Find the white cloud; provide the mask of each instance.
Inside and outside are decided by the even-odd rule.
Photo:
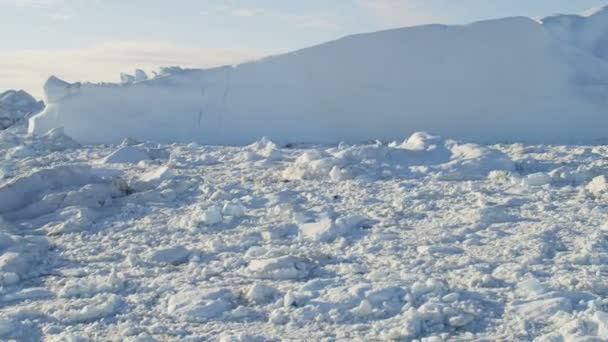
[[[103,82],[118,81],[120,72],[132,72],[137,67],[148,71],[157,70],[160,66],[207,67],[237,63],[263,56],[263,51],[188,47],[162,41],[108,41],[99,43],[87,48],[47,50],[30,50],[6,51],[0,54],[0,91],[15,88],[24,89],[40,97],[42,93],[42,86],[45,80],[52,74],[70,81],[82,81]]]

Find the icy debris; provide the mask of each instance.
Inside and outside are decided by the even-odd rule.
[[[302,236],[307,239],[315,241],[328,240],[336,237],[336,230],[335,225],[332,219],[328,217],[326,217],[317,222],[307,223],[300,226],[300,231]]]
[[[5,295],[0,299],[6,302],[15,301],[30,300],[47,299],[54,298],[55,294],[48,289],[39,287],[29,288]]]
[[[160,249],[155,251],[151,253],[149,257],[150,261],[157,263],[176,265],[178,265],[186,262],[190,256],[191,252],[183,246],[175,246],[170,248]]]
[[[53,152],[69,150],[79,148],[81,145],[70,137],[64,133],[63,128],[55,128],[50,130],[44,134],[35,138],[28,147],[28,148],[38,152],[49,151],[55,151]]]
[[[338,218],[339,219],[334,220],[329,217],[324,217],[316,222],[301,224],[300,227],[300,234],[305,239],[318,242],[330,242],[339,237],[347,237],[357,232],[354,230],[362,227],[364,223],[371,221],[362,215],[352,215]]]
[[[462,180],[483,179],[492,171],[498,170],[507,171],[512,171],[516,168],[514,162],[504,153],[500,151],[486,147],[474,144],[455,144],[450,147],[450,161],[436,167],[439,172],[439,178],[445,180]]]
[[[27,278],[31,275],[37,273],[39,265],[43,264],[46,259],[50,246],[47,240],[38,236],[28,236],[24,237],[0,232],[0,237],[3,240],[0,247],[0,286],[12,285],[23,279]]]
[[[223,315],[236,307],[234,302],[236,297],[230,290],[218,288],[210,288],[177,293],[169,298],[167,304],[167,313],[188,322],[205,322],[211,320],[218,319]]]
[[[113,274],[108,276],[91,276],[80,278],[67,279],[58,293],[60,297],[71,298],[81,298],[92,297],[98,294],[105,293],[118,293],[124,289],[126,282],[124,276]]]
[[[524,293],[528,296],[536,297],[541,295],[547,291],[546,287],[537,279],[532,277],[524,280],[518,283],[518,289]]]
[[[425,151],[429,152],[432,151],[436,153],[440,154],[440,159],[444,159],[448,152],[445,148],[445,141],[441,137],[425,132],[415,132],[400,145],[396,145],[396,143],[393,143],[392,146],[412,151]]]
[[[348,179],[349,176],[347,171],[338,167],[339,166],[333,166],[329,173],[329,178],[333,181],[337,182],[342,181],[346,179]]]
[[[273,161],[280,160],[281,158],[281,153],[276,144],[269,139],[265,137],[249,145],[248,148],[258,155],[265,159]]]
[[[459,328],[467,325],[472,322],[475,318],[473,315],[465,314],[461,314],[448,318],[448,322],[451,326]]]
[[[91,227],[96,218],[98,218],[99,214],[91,209],[86,207],[68,207],[60,210],[57,214],[57,219],[43,226],[42,229],[46,230],[48,235],[55,235],[86,231]]]
[[[283,172],[283,178],[291,180],[305,180],[322,179],[326,178],[335,166],[340,166],[341,162],[333,157],[329,154],[323,151],[315,150],[311,150],[305,152],[301,155],[288,167]]]
[[[441,298],[442,301],[446,303],[451,303],[455,302],[460,298],[460,294],[456,292],[452,292],[452,293],[447,294]]]
[[[216,225],[223,222],[222,210],[219,206],[213,205],[206,209],[203,213],[201,218],[203,223],[212,226],[212,225]]]
[[[243,205],[239,203],[225,203],[220,213],[224,216],[241,217],[245,215],[245,209]]]
[[[418,246],[417,249],[418,253],[423,254],[444,254],[448,255],[455,254],[461,254],[465,251],[463,249],[458,247],[445,245],[427,245],[425,246]]]
[[[563,341],[604,341],[608,339],[608,313],[602,310],[602,306],[605,306],[607,300],[596,300],[588,303],[588,307],[585,311],[575,312],[571,314],[561,311],[551,317],[546,323],[550,323],[549,328],[550,333],[538,337],[534,341],[544,342]]]
[[[67,165],[53,168],[40,170],[18,178],[0,187],[0,213],[6,213],[20,209],[31,203],[41,193],[46,191],[55,190],[71,186],[83,186],[89,184],[98,184],[106,181],[101,177],[88,166],[78,165]]]
[[[283,239],[297,234],[299,230],[298,226],[294,224],[282,224],[282,225],[270,227],[266,230],[262,232],[262,237],[266,240],[270,241]]]
[[[218,342],[264,342],[279,341],[274,339],[262,336],[245,333],[226,333],[221,335]]]
[[[608,191],[608,178],[603,175],[593,178],[591,182],[584,188],[595,197],[599,197],[604,193]]]
[[[150,158],[148,154],[140,149],[136,147],[130,146],[123,146],[116,150],[106,157],[102,159],[101,163],[104,164],[120,163],[135,164],[143,160],[149,160]]]
[[[250,286],[246,293],[246,297],[250,302],[258,304],[265,304],[270,302],[277,298],[280,294],[278,290],[273,287],[264,284],[262,283],[256,282]]]
[[[363,304],[363,300],[359,308],[360,309],[366,310],[369,305],[382,316],[386,317],[388,316],[392,316],[400,311],[405,303],[405,298],[406,291],[404,288],[397,286],[389,286],[387,287],[374,289],[370,290],[365,293],[365,301],[368,303]]]
[[[139,178],[141,182],[152,184],[156,184],[166,180],[170,180],[175,176],[173,172],[169,166],[165,165],[157,168],[144,174]]]
[[[419,168],[424,166],[438,173],[439,180],[454,180],[477,179],[485,178],[489,172],[496,170],[512,171],[515,167],[513,162],[504,152],[473,144],[457,144],[429,134],[420,132],[414,134],[402,144],[392,143],[387,146],[382,144],[344,146],[337,149],[329,149],[325,151],[315,150],[306,151],[284,170],[283,177],[287,179],[309,180],[322,179],[330,179],[334,181],[340,181],[354,177],[363,176],[378,177],[387,174],[406,174],[408,168]]]
[[[7,213],[6,217],[13,219],[28,219],[38,217],[55,212],[55,214],[48,217],[48,222],[45,229],[55,229],[50,226],[57,224],[64,227],[57,228],[59,233],[64,230],[68,232],[73,229],[73,231],[78,231],[86,228],[97,216],[95,210],[107,207],[117,198],[122,197],[126,195],[126,186],[122,180],[117,178],[113,179],[101,180],[100,183],[87,184],[79,188],[72,190],[68,190],[58,189],[43,196],[38,200],[39,196],[33,196],[31,203],[17,211]],[[72,186],[67,188],[72,189],[77,186]]]
[[[27,119],[29,115],[38,113],[44,109],[44,103],[41,101],[36,101],[33,97],[23,90],[8,90],[0,94],[0,130],[7,128],[22,120]]]
[[[533,300],[513,305],[511,310],[523,319],[529,321],[547,320],[553,315],[561,311],[570,312],[573,308],[573,304],[568,298],[560,297],[554,298]]]
[[[545,173],[541,172],[537,173],[536,173],[525,176],[522,180],[524,185],[531,187],[536,187],[551,184],[552,180],[551,176]]]
[[[274,309],[270,314],[268,320],[271,323],[275,325],[284,325],[288,323],[290,319],[285,309]]]
[[[281,257],[251,260],[247,268],[253,277],[263,279],[286,280],[293,279],[298,280],[308,278],[311,274],[315,267],[315,265],[309,260],[303,257],[291,256],[283,256]]]
[[[73,324],[91,322],[101,318],[111,316],[117,313],[119,309],[123,306],[123,301],[121,297],[115,294],[100,294],[88,299],[82,299],[68,304],[60,311],[57,314],[64,322]]]
[[[417,281],[412,285],[410,290],[411,294],[415,297],[419,297],[426,294],[430,293],[439,294],[443,293],[444,289],[444,285],[439,281],[435,279],[428,279],[425,281]]]

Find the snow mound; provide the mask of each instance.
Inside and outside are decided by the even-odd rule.
[[[0,129],[5,129],[21,120],[27,119],[29,115],[38,113],[42,111],[44,107],[44,103],[41,101],[37,101],[28,93],[22,90],[8,90],[0,94]]]
[[[209,143],[214,144],[246,144],[265,136],[279,144],[298,142],[335,143],[339,141],[358,142],[374,139],[393,140],[403,135],[425,130],[467,141],[486,142],[518,141],[523,142],[590,142],[606,137],[608,80],[607,8],[587,16],[559,16],[536,20],[518,17],[483,21],[461,26],[429,25],[356,35],[293,52],[239,65],[200,70],[173,68],[162,69],[158,76],[148,79],[141,73],[126,78],[124,84],[68,83],[51,76],[44,88],[48,105],[44,112],[30,119],[30,133],[41,134],[52,128],[62,127],[79,142],[117,143],[127,136],[144,141]]]
[[[314,268],[314,264],[309,260],[305,258],[294,256],[282,256],[282,257],[254,260],[250,261],[248,268],[253,277],[263,279],[281,279],[285,280],[292,279],[304,279],[310,276]]]
[[[103,170],[95,170],[86,165],[65,165],[57,167],[39,170],[12,180],[5,184],[0,186],[0,214],[8,215],[8,217],[19,217],[23,218],[40,216],[61,208],[72,206],[100,207],[105,205],[114,197],[121,197],[126,192],[126,185],[118,179],[103,174]]]
[[[371,145],[340,146],[336,149],[332,148],[324,150],[313,149],[305,152],[301,155],[289,166],[285,169],[282,175],[285,179],[295,180],[329,179],[336,181],[362,176],[376,178],[380,176],[406,174],[410,172],[434,172],[441,178],[445,180],[452,180],[475,179],[486,177],[490,171],[498,170],[511,171],[516,167],[513,162],[504,152],[474,144],[461,144],[422,132],[417,132],[401,144],[392,143],[387,146],[378,142]]]
[[[351,215],[353,216],[341,217],[335,220],[328,217],[323,218],[317,222],[307,223],[300,225],[300,233],[303,238],[311,241],[322,242],[330,242],[339,237],[347,237],[353,235],[356,229],[361,228],[365,223],[370,221],[367,218],[359,215]]]
[[[204,322],[220,318],[224,314],[235,308],[235,303],[236,297],[229,289],[203,289],[190,291],[181,292],[170,297],[167,304],[167,313],[188,322]]]

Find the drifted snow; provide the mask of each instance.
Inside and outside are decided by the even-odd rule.
[[[43,137],[30,138],[20,131],[0,133],[0,169],[7,170],[0,184],[0,340],[84,340],[170,341],[187,340],[262,341],[288,339],[313,340],[523,340],[554,341],[608,339],[608,268],[608,229],[605,178],[608,174],[608,150],[605,146],[541,145],[474,145],[422,133],[388,144],[316,146],[281,148],[267,138],[245,147],[221,147],[186,144],[159,145],[128,140],[120,145],[73,145],[60,130]],[[126,145],[148,153],[148,161],[100,164],[99,161]],[[28,157],[11,154],[18,146],[32,150]]]
[[[592,142],[606,137],[605,128],[608,124],[608,40],[608,7],[586,16],[556,16],[537,21],[521,17],[484,21],[462,26],[429,25],[356,35],[290,53],[239,65],[203,70],[163,69],[158,77],[148,80],[140,73],[125,78],[126,84],[70,84],[53,77],[45,85],[47,109],[30,120],[30,133],[41,134],[52,128],[62,127],[79,142],[117,143],[127,135],[142,141],[245,144],[265,136],[280,144],[303,142],[314,143],[360,142],[375,139],[391,140],[422,130],[474,142]],[[274,153],[270,147],[261,152],[267,156]]]

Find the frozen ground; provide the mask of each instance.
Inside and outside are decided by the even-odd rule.
[[[418,133],[404,143],[330,146],[289,146],[281,149],[265,139],[246,147],[215,147],[190,144],[159,145],[126,140],[120,145],[81,146],[57,130],[34,139],[25,137],[23,126],[0,132],[0,328],[0,339],[64,341],[164,341],[383,340],[480,340],[597,341],[608,340],[608,183],[608,146],[487,145],[462,144]]]

